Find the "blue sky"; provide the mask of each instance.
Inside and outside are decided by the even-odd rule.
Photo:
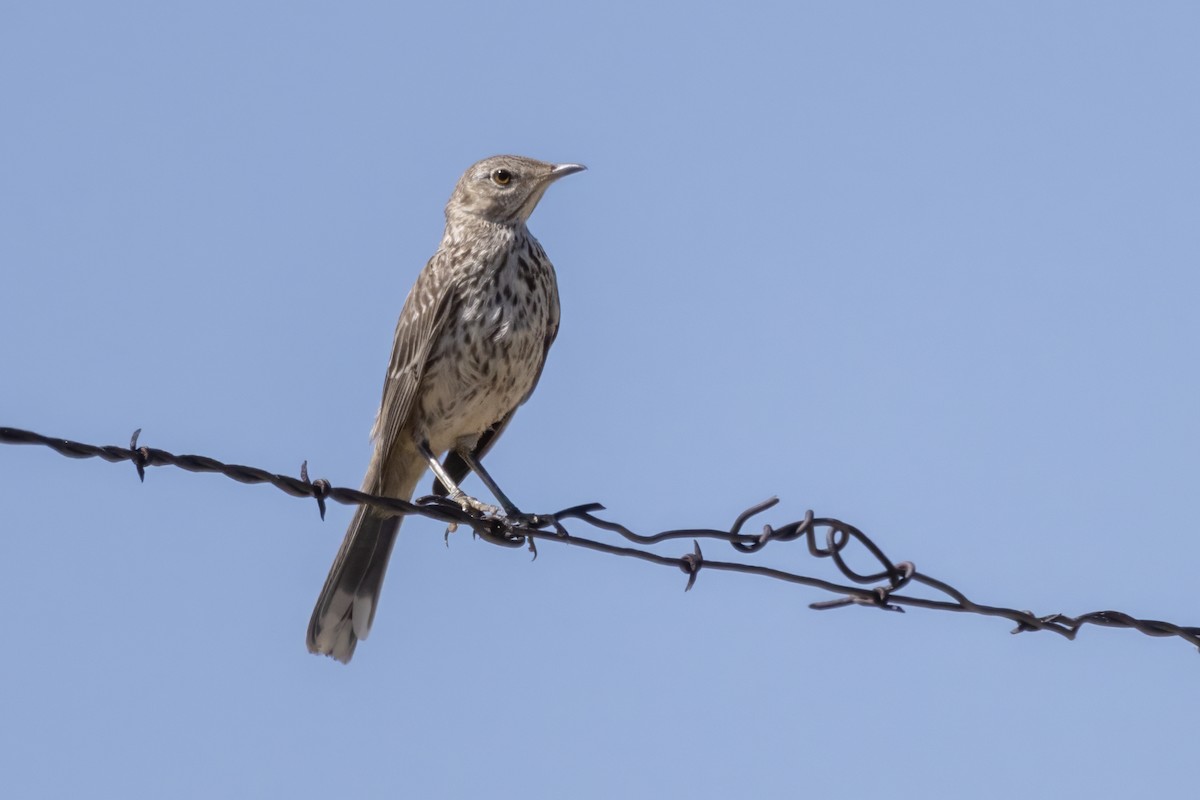
[[[1106,609],[1200,625],[1193,585],[1200,544],[1191,527],[1198,487],[1200,191],[1200,10],[1183,3],[860,3],[567,7],[518,3],[405,8],[398,4],[8,4],[0,13],[0,364],[0,424],[107,445],[143,427],[143,444],[297,474],[301,462],[338,485],[359,484],[395,320],[411,282],[440,240],[443,204],[462,169],[487,154],[512,152],[590,167],[551,189],[530,224],[558,267],[564,322],[540,385],[487,463],[513,499],[533,511],[598,500],[637,530],[727,525],[743,507],[777,493],[776,524],[814,512],[858,524],[889,552],[991,604],[1070,614]],[[1048,634],[1009,635],[1005,621],[930,612],[808,611],[821,592],[743,576],[706,573],[686,596],[680,573],[546,543],[538,560],[418,521],[404,525],[373,631],[348,668],[305,653],[304,627],[351,511],[336,505],[321,523],[311,502],[216,477],[153,469],[141,486],[131,467],[0,446],[0,598],[10,623],[0,680],[0,762],[12,797],[415,796],[464,797],[1043,797],[1169,796],[1191,786],[1200,659],[1185,643],[1090,627],[1073,644]],[[763,558],[782,568],[832,579],[831,566],[784,544]]]

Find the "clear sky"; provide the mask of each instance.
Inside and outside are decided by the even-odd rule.
[[[558,267],[564,323],[538,390],[489,459],[492,474],[530,511],[598,500],[637,530],[728,524],[744,506],[778,493],[777,524],[813,511],[860,525],[890,553],[988,603],[1070,614],[1108,608],[1197,626],[1200,285],[1200,9],[1188,3],[795,3],[534,5],[526,3],[62,3],[6,3],[0,24],[0,424],[103,444],[122,444],[140,426],[144,444],[297,474],[300,464],[342,486],[361,481],[394,324],[407,290],[441,237],[443,204],[462,169],[487,154],[511,152],[590,167],[550,189],[530,225]],[[304,651],[304,628],[352,510],[335,505],[322,523],[312,502],[217,477],[157,468],[139,485],[132,467],[0,446],[0,594],[9,642],[0,665],[0,770],[7,797],[973,797],[1168,797],[1194,790],[1200,656],[1184,642],[1090,627],[1073,643],[1049,634],[1009,635],[1010,623],[968,615],[808,610],[824,593],[745,576],[705,573],[687,595],[680,572],[545,543],[537,561],[416,519],[402,528],[373,632],[348,668]],[[766,563],[825,578],[836,575],[797,544],[771,547]]]

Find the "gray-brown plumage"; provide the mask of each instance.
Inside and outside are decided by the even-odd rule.
[[[559,323],[559,304],[554,268],[525,224],[551,182],[585,168],[575,164],[556,165],[516,156],[496,156],[476,163],[462,175],[446,207],[446,228],[440,247],[419,275],[406,300],[398,322],[381,405],[372,434],[375,446],[362,491],[409,500],[427,467],[437,474],[436,488],[467,507],[494,512],[494,508],[465,495],[456,485],[475,467],[509,513],[515,510],[477,463],[503,430],[517,407],[529,397],[537,383]],[[356,511],[314,610],[306,637],[309,650],[348,663],[358,640],[366,638],[374,616],[386,567],[401,517],[382,517],[364,505]],[[436,459],[450,450],[444,468]]]

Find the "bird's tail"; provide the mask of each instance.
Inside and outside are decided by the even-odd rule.
[[[312,614],[307,635],[307,646],[310,652],[328,655],[341,662],[349,663],[358,640],[367,638],[376,610],[388,562],[402,518],[398,516],[384,516],[367,506],[359,506],[340,547]],[[422,464],[419,469],[405,470],[414,474],[402,476],[401,486],[388,486],[387,496],[409,499],[424,468]],[[370,479],[374,472],[374,463],[364,487],[379,484]]]

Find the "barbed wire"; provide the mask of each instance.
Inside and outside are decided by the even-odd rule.
[[[443,497],[432,496],[409,502],[331,485],[327,480],[309,480],[306,461],[301,466],[299,479],[244,465],[228,464],[202,455],[181,455],[138,445],[141,429],[133,433],[129,447],[92,445],[0,426],[0,443],[42,445],[72,459],[97,457],[111,463],[130,461],[144,483],[146,467],[173,466],[192,472],[213,472],[246,484],[268,483],[290,495],[315,499],[324,520],[327,499],[348,505],[364,504],[399,515],[419,515],[449,524],[446,535],[457,526],[468,527],[487,542],[512,547],[526,547],[537,557],[536,541],[549,541],[678,568],[687,575],[686,592],[693,587],[701,570],[737,572],[813,587],[838,595],[835,599],[810,603],[809,608],[823,611],[857,604],[902,613],[905,606],[1005,618],[1017,624],[1011,632],[1050,631],[1072,641],[1084,625],[1127,628],[1155,637],[1179,637],[1200,649],[1200,629],[1157,620],[1140,619],[1115,610],[1089,612],[1075,617],[1057,613],[1039,616],[1029,611],[976,603],[950,584],[919,572],[911,561],[893,562],[865,533],[849,523],[807,512],[803,519],[776,527],[765,523],[760,533],[742,533],[747,522],[779,503],[774,496],[741,512],[729,529],[679,529],[644,535],[594,514],[605,509],[598,502],[573,506],[551,514],[526,515],[520,518],[481,515]],[[703,539],[724,541],[741,554],[755,554],[771,543],[803,539],[812,558],[830,558],[843,577],[857,585],[844,584],[750,563],[712,560],[703,555],[699,542]],[[563,520],[575,520],[638,545],[651,545],[691,538],[693,550],[680,556],[667,556],[645,549],[577,536],[564,528]],[[858,572],[848,564],[844,553],[855,543],[879,565],[876,572]],[[900,595],[900,590],[917,584],[941,593],[942,599]]]

